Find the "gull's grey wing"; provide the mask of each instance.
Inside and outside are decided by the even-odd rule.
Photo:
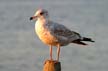
[[[56,37],[61,40],[63,39],[64,41],[64,39],[71,42],[72,41],[78,39],[82,38],[81,37],[79,33],[72,31],[67,28],[63,25],[56,23],[52,22],[48,23],[50,24],[51,33]]]

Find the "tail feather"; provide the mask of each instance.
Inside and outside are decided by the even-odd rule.
[[[85,43],[80,41],[79,39],[75,40],[71,42],[74,43],[82,45],[89,45]]]
[[[94,42],[96,41],[94,41],[90,38],[82,37],[84,38],[80,41],[85,41]]]
[[[71,42],[74,43],[82,45],[89,45],[87,44],[81,41],[83,41],[94,42],[96,41],[94,41],[90,38],[83,37],[82,39],[78,39]]]

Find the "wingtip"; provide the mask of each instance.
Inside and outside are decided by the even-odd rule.
[[[92,40],[91,40],[91,42],[96,42]]]

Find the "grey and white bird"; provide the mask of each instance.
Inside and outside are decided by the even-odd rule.
[[[41,41],[48,45],[49,45],[50,49],[50,59],[53,60],[52,55],[52,46],[56,46],[57,48],[57,61],[59,61],[60,49],[61,46],[65,46],[69,44],[70,43],[75,43],[81,45],[88,45],[85,43],[81,41],[85,41],[94,42],[91,38],[82,37],[79,33],[72,31],[63,25],[61,24],[59,24],[50,20],[49,15],[47,10],[43,9],[38,9],[35,14],[34,16],[30,17],[30,20],[36,20],[35,26],[35,30],[37,34]]]

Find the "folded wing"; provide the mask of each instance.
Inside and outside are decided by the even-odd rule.
[[[63,41],[68,42],[68,43],[81,38],[80,34],[76,32],[70,30],[63,25],[56,23],[50,23],[51,27],[50,25],[51,29],[51,33],[59,40],[57,41]],[[52,26],[53,26],[53,27],[52,28]]]

